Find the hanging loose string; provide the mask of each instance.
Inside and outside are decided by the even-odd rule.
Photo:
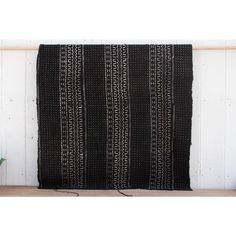
[[[130,195],[123,192],[120,192],[122,191],[118,189],[117,191],[122,195],[129,197],[133,197],[133,195]]]
[[[55,192],[64,193],[69,194],[73,194],[77,196],[75,197],[79,197],[80,196],[79,193],[65,190],[54,189]],[[117,192],[124,196],[129,197],[133,197],[133,195],[127,194],[118,189],[117,191],[119,191]]]
[[[54,189],[55,192],[65,193],[77,195],[75,196],[78,197],[80,196],[79,193],[65,190],[63,191],[64,190]]]

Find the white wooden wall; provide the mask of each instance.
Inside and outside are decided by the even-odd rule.
[[[193,107],[192,130],[192,141],[190,163],[191,186],[195,189],[236,189],[236,75],[236,50],[232,51],[194,51],[193,60],[194,79],[193,86]],[[36,63],[37,51],[0,51],[0,155],[8,159],[0,168],[0,185],[38,185],[37,178],[37,124],[36,101]],[[33,41],[1,41],[1,45],[38,45],[39,42]],[[196,45],[213,45],[236,44],[236,42],[221,42],[209,41],[207,42],[192,42]],[[51,42],[40,41],[43,43],[49,43]]]

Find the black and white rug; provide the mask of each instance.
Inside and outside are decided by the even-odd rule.
[[[192,96],[192,45],[40,45],[37,64],[37,93],[39,136],[38,176],[41,188],[113,189],[126,189],[131,188],[173,190],[190,190],[189,163],[191,136]]]

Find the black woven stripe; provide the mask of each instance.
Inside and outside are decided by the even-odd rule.
[[[192,69],[192,45],[174,45],[174,91],[175,113],[175,122],[174,143],[174,189],[190,189],[189,166],[190,147],[191,141],[191,128],[192,106],[192,82],[193,78]]]
[[[47,46],[40,45],[38,58],[37,65],[37,101],[39,133],[38,146],[39,144],[38,153],[39,151],[38,162],[38,171],[39,187],[50,188],[56,188],[61,186],[61,158],[60,160],[61,153],[60,130],[60,116],[59,75],[59,71],[60,47],[56,45]]]
[[[131,157],[130,170],[130,184],[132,188],[149,188],[150,157],[150,114],[149,81],[149,49],[148,45],[129,45],[129,83],[130,97],[131,119],[131,146],[130,153]]]
[[[99,188],[103,189],[106,188],[106,143],[107,127],[106,129],[107,121],[106,105],[105,84],[105,77],[104,54],[104,45],[84,45],[84,74],[86,97],[86,115],[87,123],[86,121],[87,133],[87,188],[91,189],[95,188]]]

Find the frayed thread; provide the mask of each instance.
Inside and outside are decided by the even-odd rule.
[[[127,193],[122,192],[118,189],[117,191],[122,195],[129,197],[133,197],[133,195],[125,194]]]
[[[74,192],[70,191],[65,191],[57,189],[54,189],[55,193],[56,192],[64,193],[73,194],[77,197],[81,196],[79,194],[79,193]]]

